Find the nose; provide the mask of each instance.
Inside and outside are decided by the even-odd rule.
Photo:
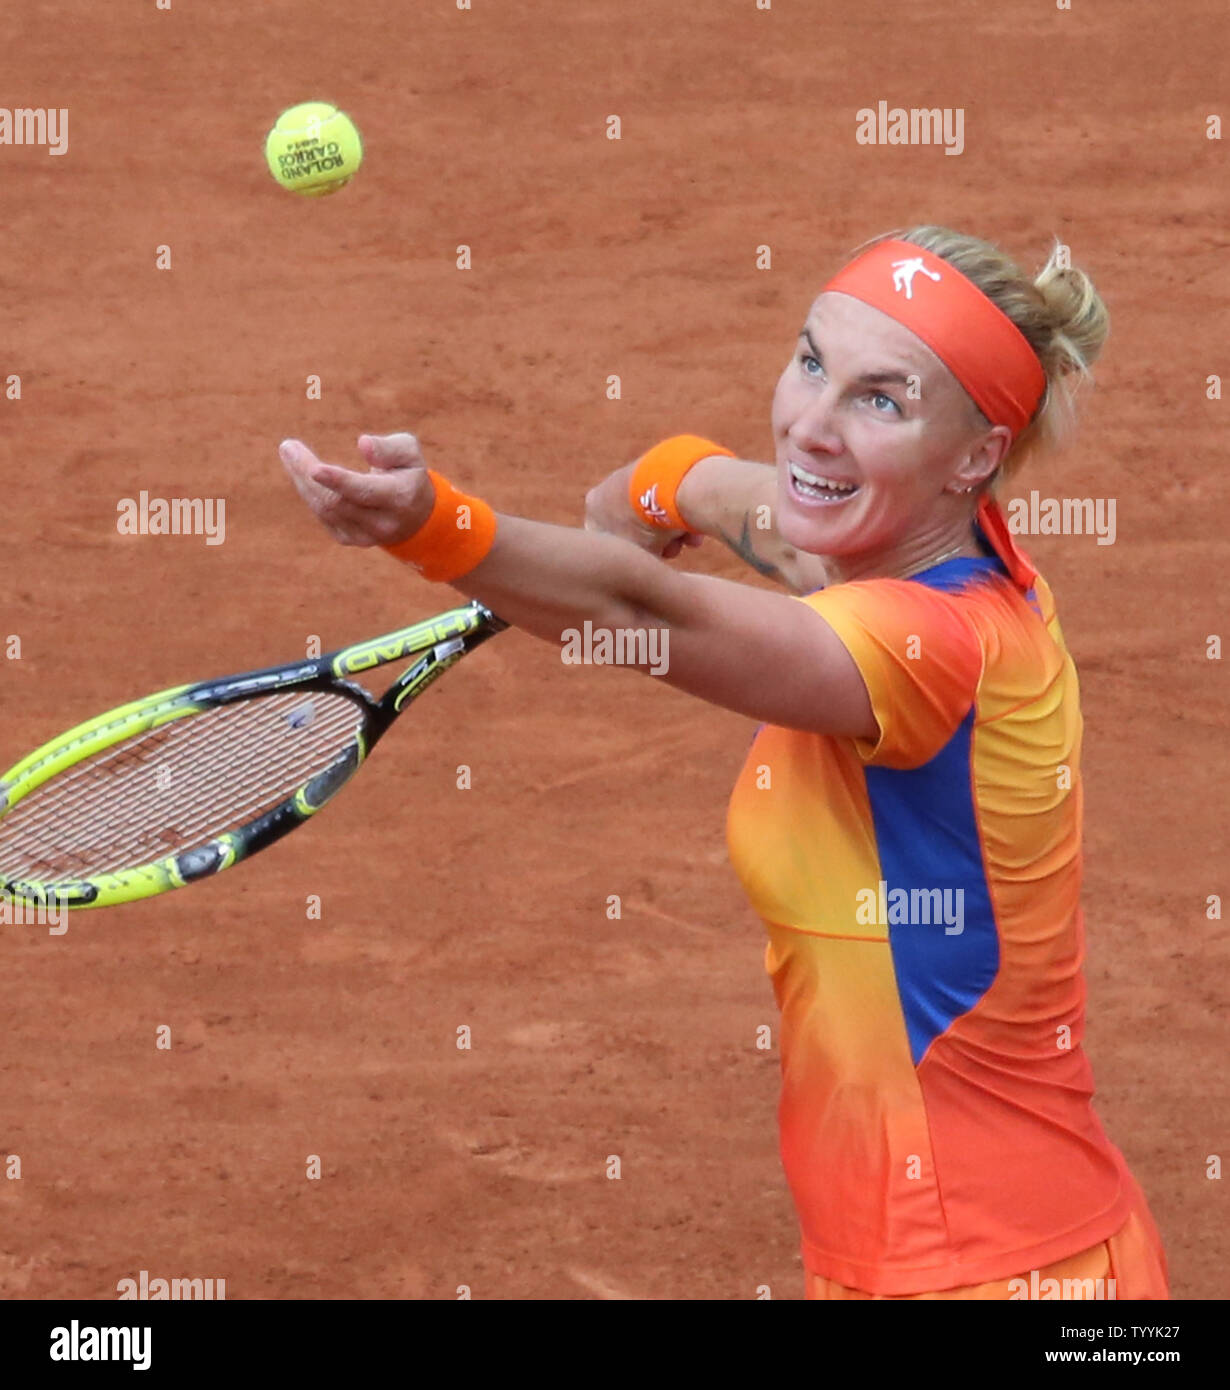
[[[787,435],[793,445],[801,451],[819,453],[840,454],[844,447],[837,421],[838,392],[829,383],[822,390],[809,392],[795,414],[787,429]]]

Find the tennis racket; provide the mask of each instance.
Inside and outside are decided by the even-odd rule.
[[[23,759],[0,778],[0,891],[17,903],[85,908],[122,904],[176,889],[223,871],[274,843],[316,814],[346,783],[397,717],[438,677],[507,624],[476,601],[405,628],[323,656],[198,684],[175,687],[111,710],[68,731]],[[379,700],[350,678],[408,658],[411,663]]]

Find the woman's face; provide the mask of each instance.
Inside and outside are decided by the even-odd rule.
[[[795,352],[776,386],[772,414],[778,473],[778,528],[784,539],[798,550],[837,557],[865,556],[896,549],[913,538],[941,533],[967,505],[953,490],[993,470],[1010,437],[1005,427],[988,427],[961,386],[935,354],[910,331],[881,312],[841,293],[822,293],[812,307]]]

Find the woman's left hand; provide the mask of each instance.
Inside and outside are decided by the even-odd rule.
[[[434,501],[434,490],[416,438],[410,433],[383,436],[360,435],[357,447],[369,470],[362,472],[323,462],[299,440],[285,440],[279,448],[279,455],[300,496],[335,539],[346,546],[384,546],[397,544],[413,535],[428,520]]]
[[[630,463],[610,474],[586,493],[585,530],[598,531],[617,536],[665,559],[676,557],[684,546],[699,546],[704,538],[694,533],[669,531],[649,526],[636,515],[629,502],[629,483],[636,464]]]

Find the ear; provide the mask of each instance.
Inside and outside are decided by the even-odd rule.
[[[1012,433],[1006,425],[992,426],[963,451],[965,456],[960,466],[943,490],[950,493],[966,493],[973,492],[995,475],[1007,455],[1012,443]]]

